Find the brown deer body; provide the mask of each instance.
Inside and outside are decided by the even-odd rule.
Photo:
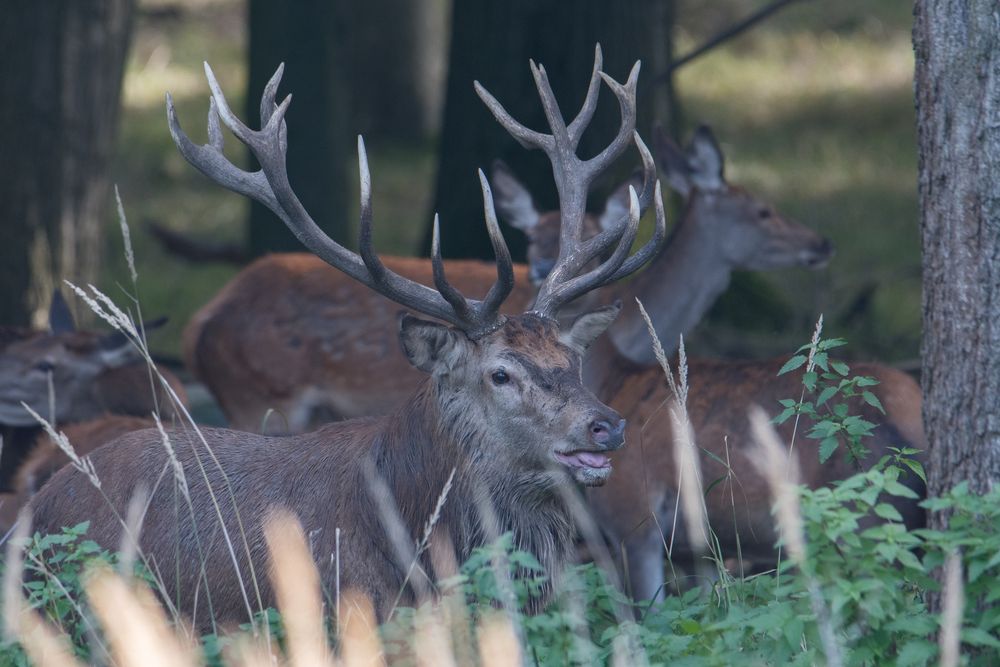
[[[271,433],[298,433],[338,419],[384,414],[411,395],[424,377],[407,362],[392,331],[399,305],[371,291],[308,252],[266,255],[243,270],[191,319],[184,332],[183,345],[186,365],[217,399],[231,427],[241,430]],[[526,232],[530,240],[528,265],[514,264],[515,287],[503,307],[506,314],[524,312],[532,302],[536,288],[551,269],[557,255],[560,224],[559,212],[537,213],[531,199],[501,164],[493,168],[498,208],[508,222]],[[444,267],[462,293],[484,295],[496,277],[494,265],[473,260],[449,260]],[[427,285],[434,279],[429,259],[386,257],[382,260],[389,269],[408,279]],[[628,189],[620,189],[609,201],[601,220],[587,214],[584,221],[584,237],[589,238],[627,212]],[[584,310],[588,304],[575,303],[575,311]]]
[[[612,472],[607,454],[623,445],[624,420],[582,387],[582,351],[609,325],[621,306],[607,307],[582,316],[564,332],[554,317],[560,306],[595,288],[631,274],[652,257],[665,236],[665,221],[659,196],[654,237],[632,256],[627,256],[640,224],[640,197],[632,190],[627,221],[584,242],[581,233],[589,184],[634,141],[648,164],[652,159],[634,131],[637,65],[624,86],[601,73],[599,51],[583,111],[568,125],[562,121],[543,68],[531,66],[554,134],[544,135],[520,126],[481,86],[476,89],[496,117],[523,145],[542,148],[553,163],[563,215],[559,261],[540,287],[533,311],[508,318],[498,310],[513,287],[513,267],[495,217],[489,185],[480,173],[487,225],[497,258],[497,278],[482,302],[465,299],[445,278],[436,224],[432,255],[434,290],[390,272],[371,248],[370,179],[360,138],[361,224],[360,257],[335,243],[317,228],[292,191],[284,169],[286,101],[274,104],[281,68],[265,89],[261,107],[262,131],[250,130],[231,113],[211,70],[205,67],[213,93],[208,145],[194,145],[180,129],[168,97],[168,114],[173,139],[188,161],[216,182],[268,205],[314,254],[398,303],[452,325],[404,316],[399,320],[399,339],[410,363],[431,377],[390,416],[334,423],[310,434],[280,438],[216,429],[203,431],[204,440],[188,430],[173,430],[170,435],[178,466],[174,467],[157,431],[139,431],[93,453],[92,464],[103,484],[100,494],[78,470],[63,468],[32,501],[39,529],[50,530],[89,517],[99,544],[115,546],[121,529],[112,512],[121,510],[139,483],[153,490],[141,538],[143,552],[162,574],[164,592],[202,628],[213,619],[233,621],[274,602],[264,577],[266,554],[259,524],[273,507],[291,510],[319,540],[315,555],[329,590],[338,575],[342,586],[368,593],[385,615],[400,593],[404,602],[414,599],[404,584],[407,565],[386,533],[387,503],[396,505],[407,545],[420,534],[453,468],[455,484],[435,529],[448,537],[461,556],[499,531],[513,530],[516,543],[532,551],[557,574],[572,548],[571,516],[561,496],[571,479],[589,485],[602,484]],[[581,162],[574,151],[593,112],[602,77],[618,99],[623,119],[618,135],[598,157]],[[224,158],[217,114],[257,158],[261,171],[245,173]],[[328,565],[337,528],[341,529],[340,572]],[[642,200],[654,200],[653,170],[648,170]],[[613,247],[610,257],[592,270],[583,268]],[[155,484],[172,470],[180,482]]]
[[[0,468],[0,490],[9,491],[19,467],[41,436],[41,426],[21,403],[25,404],[59,428],[111,414],[149,417],[155,410],[167,421],[175,416],[175,406],[158,382],[154,382],[145,361],[129,340],[119,333],[77,330],[65,302],[57,290],[54,295],[50,312],[50,332],[6,329],[3,337],[6,343],[0,351],[0,424],[3,430],[4,444]],[[181,382],[166,369],[160,371],[182,403],[187,400]]]
[[[16,520],[18,512],[53,474],[70,462],[69,458],[47,433],[43,432],[37,434],[24,461],[19,467],[12,484],[13,491],[0,494],[0,535],[6,534]],[[69,441],[78,456],[86,456],[101,446],[127,433],[153,427],[153,419],[121,415],[106,415],[92,420],[72,424],[61,430]]]
[[[707,128],[702,128],[684,153],[657,134],[656,148],[660,167],[674,188],[687,194],[687,211],[662,253],[635,279],[615,292],[628,305],[640,298],[668,355],[677,348],[678,338],[697,323],[728,283],[732,269],[762,270],[800,265],[814,267],[825,263],[832,251],[828,242],[805,228],[781,218],[771,207],[724,181],[722,153]],[[627,417],[629,448],[617,459],[615,479],[605,488],[588,491],[588,499],[601,527],[617,547],[624,546],[631,589],[635,599],[651,599],[664,593],[665,544],[675,544],[674,557],[689,558],[682,519],[674,520],[678,505],[678,476],[672,448],[673,428],[666,408],[674,398],[655,358],[646,323],[633,305],[612,325],[608,335],[588,357],[584,371],[588,387]],[[774,416],[780,399],[798,399],[802,391],[800,373],[777,376],[782,361],[721,361],[693,359],[688,362],[690,387],[687,406],[706,486],[730,472],[705,451],[730,464],[731,475],[705,496],[709,523],[718,536],[725,556],[736,557],[738,536],[743,557],[766,560],[773,557],[775,539],[768,488],[748,459],[753,448],[747,412],[755,403]],[[879,364],[856,364],[853,373],[874,376],[881,384],[871,388],[886,409],[885,416],[860,400],[851,405],[851,411],[876,424],[867,465],[889,453],[888,446],[924,448],[920,389],[910,376]],[[805,485],[816,488],[844,478],[857,470],[837,457],[820,466],[814,441],[804,439],[801,426],[795,448]],[[899,508],[910,525],[920,524],[921,512],[914,502],[902,501]],[[787,442],[791,440],[791,423],[778,430]],[[674,293],[684,289],[684,299]]]

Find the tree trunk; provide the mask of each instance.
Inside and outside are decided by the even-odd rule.
[[[938,495],[964,479],[980,494],[1000,482],[1000,243],[1000,25],[996,20],[996,4],[991,0],[917,0],[913,36],[916,58],[915,87],[919,141],[919,186],[923,256],[923,413],[929,444],[928,493]]]
[[[528,65],[529,58],[545,65],[556,97],[567,119],[575,115],[584,97],[592,67],[595,42],[602,43],[605,72],[623,81],[636,58],[644,61],[638,95],[640,132],[646,137],[653,118],[653,96],[649,85],[652,75],[666,66],[656,60],[663,52],[653,41],[656,31],[651,28],[657,0],[625,0],[613,3],[602,0],[583,0],[571,3],[558,0],[486,0],[479,2],[455,2],[453,7],[449,67],[434,208],[440,213],[444,255],[451,257],[493,257],[483,222],[482,203],[475,169],[487,170],[494,159],[503,159],[530,189],[540,210],[555,208],[557,201],[549,164],[540,152],[526,152],[497,124],[473,90],[473,80],[479,80],[516,119],[535,129],[548,129]],[[610,141],[619,125],[618,106],[605,86],[598,111],[580,146],[580,154],[589,157]],[[633,149],[615,174],[595,186],[604,195],[639,162]],[[519,235],[510,234],[508,239],[515,256],[522,256],[525,243]],[[424,250],[431,245],[428,226]]]
[[[324,0],[305,0],[293,2],[274,2],[270,0],[249,0],[249,73],[246,114],[253,127],[259,116],[259,104],[264,87],[280,62],[286,63],[278,99],[291,92],[293,101],[286,118],[288,126],[288,176],[296,194],[319,226],[338,242],[353,245],[348,218],[349,205],[346,166],[354,154],[352,132],[347,123],[348,91],[343,63],[346,34],[343,3]],[[302,246],[275,215],[255,201],[251,206],[248,247],[251,256],[283,251],[302,251]]]
[[[424,43],[429,37],[424,26],[428,21],[428,13],[434,10],[431,0],[366,0],[349,4],[349,55],[346,63],[347,75],[353,95],[350,116],[350,125],[352,132],[391,141],[415,143],[424,139],[429,128],[428,114],[430,110],[424,72],[428,67],[426,60],[430,55]]]
[[[0,78],[0,155],[4,155],[0,176],[0,200],[3,204],[4,243],[0,245],[0,323],[43,325],[51,290],[65,278],[79,284],[96,283],[103,252],[110,189],[109,168],[118,125],[120,94],[134,7],[133,0],[18,1],[6,4],[0,30],[6,68]]]

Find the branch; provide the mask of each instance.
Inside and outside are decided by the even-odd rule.
[[[672,76],[675,70],[694,60],[745,31],[759,22],[769,17],[784,8],[801,0],[775,0],[775,1],[719,33],[688,53],[672,62],[668,67],[667,71],[657,75],[654,79],[654,83],[662,83]]]

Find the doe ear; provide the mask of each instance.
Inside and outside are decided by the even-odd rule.
[[[517,180],[513,173],[505,163],[500,160],[495,160],[492,166],[492,179],[494,202],[503,220],[509,225],[525,232],[531,231],[538,223],[540,216],[534,204],[531,194],[521,182]]]
[[[694,185],[692,181],[692,172],[686,156],[679,146],[668,136],[660,125],[655,125],[653,132],[653,143],[656,160],[670,187],[675,191],[685,197],[689,194]]]
[[[612,304],[582,315],[575,320],[568,331],[564,332],[560,335],[561,341],[568,346],[583,354],[590,345],[611,325],[622,309],[622,300],[617,300]]]
[[[53,291],[52,299],[49,311],[49,329],[52,334],[57,334],[70,333],[76,331],[76,325],[71,311],[60,290],[58,288]]]
[[[635,172],[632,176],[618,187],[607,199],[604,210],[598,220],[601,230],[606,230],[619,223],[625,222],[629,213],[630,203],[629,187],[634,188],[637,193],[642,190],[643,181],[641,172]]]
[[[696,186],[703,190],[713,190],[722,188],[725,184],[724,173],[724,157],[720,147],[709,126],[703,124],[697,128],[686,150],[688,163],[691,170],[691,179]]]
[[[113,331],[101,337],[98,343],[96,354],[99,361],[104,368],[115,369],[138,361],[143,358],[140,351],[124,333]]]
[[[399,339],[404,353],[411,364],[417,369],[432,374],[436,371],[446,371],[454,368],[463,353],[471,343],[463,334],[448,326],[440,323],[421,319],[405,313],[399,313]]]

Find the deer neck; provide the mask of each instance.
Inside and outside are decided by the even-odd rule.
[[[694,200],[668,243],[666,247],[636,279],[619,287],[617,293],[627,307],[608,332],[618,354],[634,364],[645,365],[656,363],[647,326],[634,302],[637,297],[643,304],[651,320],[654,329],[668,357],[676,350],[680,336],[689,332],[702,318],[729,283],[732,267],[719,249],[719,240],[705,225],[699,224],[700,208]]]
[[[454,469],[452,486],[440,509],[434,530],[446,536],[461,563],[475,550],[505,533],[512,532],[514,547],[534,554],[552,577],[570,557],[575,533],[570,512],[558,487],[539,481],[548,478],[547,474],[517,471],[488,453],[498,451],[499,445],[493,447],[488,434],[475,428],[467,413],[460,408],[449,408],[453,403],[437,395],[437,389],[432,381],[426,383],[416,396],[391,417],[380,443],[375,449],[376,468],[391,490],[401,518],[416,541],[422,538],[424,528],[434,514],[448,479]]]

